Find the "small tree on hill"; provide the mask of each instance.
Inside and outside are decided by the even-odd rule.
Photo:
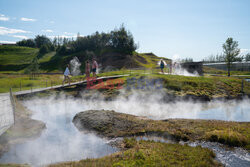
[[[25,71],[25,73],[30,74],[31,74],[31,77],[34,78],[35,78],[35,76],[38,72],[39,74],[39,68],[38,59],[35,57],[32,61],[31,63]]]
[[[40,55],[41,54],[45,54],[49,52],[48,46],[46,45],[42,45],[40,49],[39,50]]]
[[[237,56],[239,55],[240,51],[240,49],[238,47],[238,42],[233,40],[233,38],[228,38],[224,44],[223,45],[223,52],[225,56],[225,60],[227,64],[228,72],[228,76],[230,76],[230,72],[232,63],[233,62],[237,60]]]

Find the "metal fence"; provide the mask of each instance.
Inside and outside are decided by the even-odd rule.
[[[231,66],[231,71],[250,71],[250,62],[233,62]],[[225,70],[226,72],[227,68],[227,64],[223,62],[219,63],[204,63],[203,66],[204,66],[217,69],[221,70]]]
[[[14,114],[16,109],[15,106],[15,100],[12,93],[12,91],[10,88],[10,92],[8,95],[8,93],[0,95],[0,135],[1,135],[9,128],[15,123],[15,114]]]

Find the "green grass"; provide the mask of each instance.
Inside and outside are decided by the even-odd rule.
[[[0,164],[0,167],[30,167],[30,165],[20,164]]]
[[[68,167],[72,166],[77,167],[94,167],[92,166],[99,167],[128,167],[151,166],[155,167],[160,166],[191,166],[195,167],[206,166],[223,166],[214,160],[215,154],[210,150],[199,146],[197,147],[191,147],[186,145],[172,144],[163,143],[151,141],[137,141],[133,139],[128,139],[133,141],[134,145],[130,149],[109,155],[102,158],[94,159],[89,159],[83,160],[76,162],[68,162],[51,165],[49,167]]]
[[[188,76],[172,75],[165,75],[159,74],[159,69],[147,70],[128,70],[124,69],[124,70],[108,72],[100,74],[98,76],[121,75],[126,74],[130,74],[129,78],[130,77],[143,78],[160,78],[163,80],[164,88],[168,91],[172,91],[175,95],[182,96],[186,95],[197,96],[202,96],[210,98],[228,97],[228,96],[232,97],[236,97],[241,95],[241,89],[242,79],[235,77],[208,76],[192,77]],[[250,83],[244,82],[244,93],[250,95]],[[129,77],[124,77],[125,79]]]
[[[220,70],[218,69],[205,66],[203,66],[203,70],[205,74],[215,74],[226,75],[227,77],[228,73],[228,72],[224,70]],[[248,71],[231,71],[231,73],[230,71],[231,75],[250,75],[250,72]]]
[[[53,58],[51,57],[55,56],[56,52],[54,51],[55,52],[50,52],[42,56],[43,57],[39,59],[38,62],[41,63],[48,62]]]
[[[33,58],[37,56],[38,50],[38,49],[26,47],[16,46],[1,45],[0,48],[0,65],[12,65],[29,64],[32,60]]]
[[[12,75],[6,74],[1,74],[0,72],[0,93],[10,92],[9,91],[11,87],[12,89],[12,91],[17,92],[15,91],[20,91],[20,86],[21,88],[21,90],[27,90],[39,88],[45,88],[46,86],[46,81],[47,83],[47,87],[58,85],[62,84],[63,78],[64,78],[62,73],[62,75],[56,74],[58,75],[48,75],[50,74],[44,75],[46,74],[39,75],[34,78],[33,79],[30,75],[16,74],[10,74]],[[73,82],[81,80],[85,77],[83,76],[77,76],[75,77],[71,77],[71,82]]]

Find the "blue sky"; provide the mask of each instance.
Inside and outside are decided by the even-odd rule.
[[[32,38],[39,34],[43,34],[51,37],[56,36],[75,37],[78,31],[83,36],[91,34],[97,31],[102,32],[107,32],[119,27],[123,23],[132,33],[135,39],[136,43],[139,43],[139,52],[152,52],[159,56],[171,58],[192,58],[197,61],[201,60],[207,56],[213,54],[222,53],[222,45],[228,37],[232,37],[239,42],[239,46],[245,53],[250,51],[250,0],[93,0],[89,1],[85,0],[0,0],[0,41],[10,41],[8,42],[18,41],[24,38]]]

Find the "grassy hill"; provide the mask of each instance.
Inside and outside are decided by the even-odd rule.
[[[139,68],[153,68],[157,67],[157,63],[161,58],[156,56],[152,53],[133,53],[133,55],[123,55],[119,53],[112,52],[108,52],[101,55],[102,56],[97,56],[98,62],[102,65],[102,69],[106,69]],[[15,46],[11,46],[5,45],[7,46],[0,46],[0,71],[4,72],[8,71],[23,72],[34,58],[38,55],[38,49],[34,48]],[[59,54],[55,52],[50,52],[42,56],[38,61],[40,68],[41,72],[56,72],[63,71],[65,67],[74,57],[78,57],[78,58],[82,64],[81,69],[84,72],[84,65],[87,58],[84,52],[78,52],[73,54],[63,55]],[[163,58],[167,61],[169,59]]]

